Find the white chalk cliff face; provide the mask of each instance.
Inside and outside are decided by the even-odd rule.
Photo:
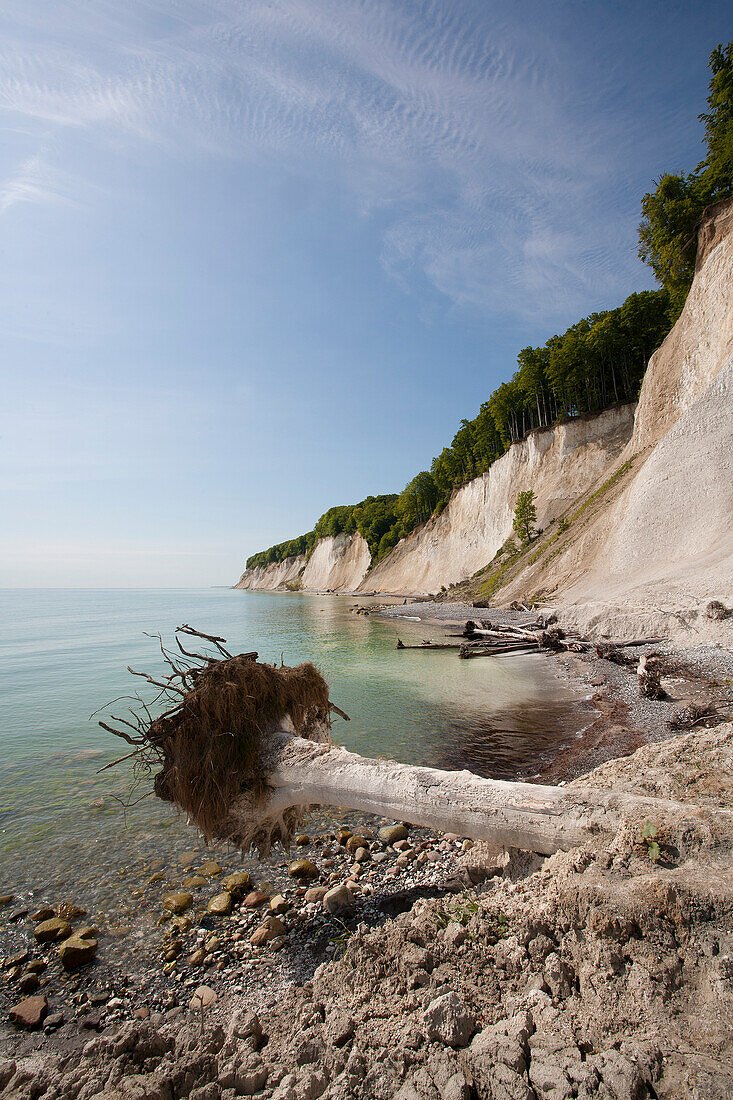
[[[340,535],[319,540],[314,549],[303,574],[302,581],[303,588],[307,590],[353,591],[359,586],[369,568],[371,557],[367,543],[360,534]]]
[[[631,470],[619,481],[620,491],[583,529],[568,534],[565,549],[551,561],[523,571],[500,595],[503,602],[541,592],[565,608],[564,620],[587,631],[604,628],[620,635],[650,628],[696,641],[705,633],[702,608],[713,597],[730,605],[733,594],[733,202],[715,208],[702,230],[695,278],[682,314],[663,344],[652,357],[642,386],[632,437],[616,465],[632,460]]]
[[[319,540],[308,560],[305,555],[291,557],[282,562],[245,571],[235,587],[240,589],[281,590],[290,586],[306,591],[329,591],[340,592],[356,590],[367,572],[371,559],[367,543],[360,534],[340,535]]]
[[[512,532],[513,513],[519,491],[531,489],[535,492],[539,528],[555,518],[609,468],[629,440],[633,427],[633,403],[550,429],[532,432],[527,439],[515,444],[483,474],[456,491],[442,514],[410,534],[363,580],[362,591],[393,592],[430,592],[463,580],[488,564]]]

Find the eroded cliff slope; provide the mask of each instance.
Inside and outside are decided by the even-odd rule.
[[[465,579],[486,565],[512,532],[513,513],[518,492],[533,488],[537,499],[538,522],[541,527],[564,511],[568,505],[610,467],[630,438],[633,427],[633,403],[606,410],[599,415],[576,420],[549,429],[535,431],[524,440],[513,445],[488,471],[456,491],[443,512],[403,540],[366,578],[361,589],[382,592],[432,592]]]
[[[615,634],[646,629],[685,634],[692,640],[702,632],[702,605],[712,598],[730,602],[733,587],[733,202],[713,208],[701,231],[696,274],[684,310],[670,334],[651,359],[640,394],[633,435],[617,462],[618,480],[600,508],[592,508],[546,553],[518,572],[495,595],[501,602],[540,595],[565,607],[565,620],[588,630],[612,627]]]

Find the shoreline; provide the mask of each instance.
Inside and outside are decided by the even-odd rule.
[[[287,1066],[272,1066],[276,1048],[308,1031],[302,1009],[322,997],[344,997],[344,959],[353,956],[352,973],[368,984],[373,964],[367,960],[396,951],[382,978],[391,998],[409,1027],[415,1027],[415,1012],[427,1009],[421,989],[441,997],[440,988],[460,986],[457,961],[466,948],[476,981],[480,983],[479,957],[474,955],[460,929],[481,926],[481,910],[496,895],[512,911],[515,884],[548,862],[538,857],[487,852],[485,846],[411,827],[406,852],[381,842],[375,832],[384,822],[367,822],[369,855],[359,864],[330,830],[315,832],[289,858],[311,858],[320,874],[302,885],[287,876],[284,862],[257,907],[249,909],[237,901],[231,915],[213,916],[200,908],[218,890],[222,874],[210,873],[194,893],[193,920],[173,918],[161,924],[161,945],[174,957],[134,958],[126,981],[102,960],[68,977],[65,994],[52,946],[31,950],[32,957],[48,963],[49,985],[37,990],[49,996],[51,1015],[61,1009],[65,1020],[42,1032],[3,1028],[7,1058],[28,1067],[29,1082],[40,1080],[33,1060],[42,1057],[49,1072],[67,1080],[83,1051],[90,1067],[119,1072],[119,1057],[107,1036],[122,1033],[162,1036],[158,1044],[180,1052],[220,1042],[217,1077],[207,1077],[209,1092],[194,1100],[230,1100],[241,1094],[297,1100],[307,1092],[289,1091]],[[678,704],[710,685],[711,676],[733,679],[733,654],[705,646],[695,654],[667,643],[633,650],[662,652],[673,668],[677,701],[657,702],[639,699],[636,676],[626,667],[586,654],[541,654],[555,675],[576,688],[578,698],[593,708],[589,723],[529,780],[567,784],[608,761],[623,772],[624,762],[616,759],[636,750],[653,752],[676,735],[665,725]],[[268,1050],[231,1036],[232,1019],[247,1009],[265,1020],[273,1046],[264,1085],[245,1093],[221,1060],[236,1048],[254,1071],[250,1084],[258,1082]],[[417,619],[439,630],[461,625],[478,611],[465,605],[417,601],[371,612],[385,619]],[[413,964],[405,980],[400,959],[411,954],[421,935],[411,931],[436,914],[448,914],[434,934],[442,946],[444,929],[453,928],[451,944],[437,948],[438,969]],[[352,882],[351,909],[331,914],[306,889]],[[249,939],[270,913],[277,913],[287,929],[283,942],[257,947]],[[355,1082],[334,1093],[312,1084],[312,1096],[388,1098],[371,1083],[367,1093]],[[184,873],[195,871],[195,861],[163,876],[159,891],[180,889]],[[199,1011],[189,1007],[199,986],[213,990],[202,1030]],[[493,621],[518,624],[533,621],[532,613],[484,611]],[[495,1011],[518,1004],[516,990],[502,993]],[[331,1077],[348,1071],[331,1049]],[[10,1064],[0,1061],[0,1097],[3,1093]],[[7,983],[2,998],[5,1009],[15,1000]],[[308,1073],[317,1073],[312,1063],[295,1060]],[[204,952],[203,964],[190,962],[198,950]],[[551,857],[559,865],[575,856]],[[633,789],[635,778],[626,776],[626,788]],[[328,1023],[335,1001],[320,1022]],[[270,896],[281,898],[271,912]],[[6,1094],[14,1098],[27,1095],[17,1090]],[[542,982],[534,988],[545,997]],[[700,738],[709,732],[698,726]]]

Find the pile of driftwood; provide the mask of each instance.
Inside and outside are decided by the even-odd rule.
[[[461,659],[521,652],[538,652],[544,650],[583,652],[589,647],[589,643],[572,635],[568,635],[557,625],[547,625],[541,620],[523,627],[508,625],[497,625],[485,620],[468,620],[461,634],[449,635],[464,640],[457,642],[433,642],[425,639],[421,644],[405,645],[398,637],[397,650],[437,650],[456,649]]]

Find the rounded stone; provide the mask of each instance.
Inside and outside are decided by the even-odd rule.
[[[381,840],[390,845],[396,842],[407,839],[408,835],[408,830],[404,825],[400,824],[389,826],[385,826],[379,829],[378,835]]]
[[[368,847],[369,842],[368,839],[363,836],[353,835],[346,841],[346,849],[351,853],[355,853],[360,848]]]
[[[184,912],[191,907],[193,900],[192,894],[187,892],[174,892],[165,895],[162,900],[162,904],[163,908],[174,914],[179,914]]]
[[[230,892],[235,899],[241,898],[251,890],[251,877],[249,872],[240,872],[228,875],[223,879],[221,884],[224,889]]]
[[[204,875],[196,874],[187,877],[183,879],[183,885],[188,890],[195,890],[207,885],[209,880]]]
[[[222,869],[219,863],[215,861],[206,861],[199,869],[200,874],[210,877],[214,877],[222,874]]]
[[[189,1003],[189,1006],[192,1012],[200,1013],[203,1010],[213,1007],[217,1000],[217,995],[214,990],[209,987],[203,986],[199,986],[195,991]]]
[[[314,878],[318,876],[318,868],[310,861],[306,859],[299,859],[290,864],[288,872],[291,877],[298,878]]]
[[[207,905],[207,912],[214,915],[218,915],[222,916],[231,914],[232,910],[232,895],[227,891],[223,891],[210,899]]]

